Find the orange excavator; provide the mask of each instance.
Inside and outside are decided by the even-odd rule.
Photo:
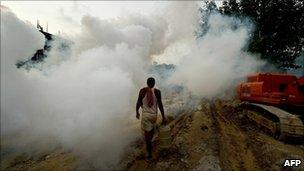
[[[247,116],[252,120],[272,134],[276,138],[282,140],[289,138],[297,138],[304,139],[304,126],[303,122],[304,112],[304,77],[298,78],[295,75],[267,73],[259,73],[247,76],[247,81],[238,85],[237,90],[238,98],[242,101],[241,105],[247,112]]]

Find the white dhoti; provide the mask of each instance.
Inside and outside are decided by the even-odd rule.
[[[157,114],[154,113],[142,112],[141,123],[141,127],[143,131],[150,131],[155,127],[157,118]]]

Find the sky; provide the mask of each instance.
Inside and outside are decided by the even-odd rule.
[[[3,5],[9,8],[21,19],[29,22],[36,26],[37,20],[39,20],[41,26],[45,28],[48,23],[48,30],[50,33],[57,34],[58,31],[63,32],[75,33],[79,31],[82,16],[89,14],[97,17],[103,19],[111,19],[116,18],[122,16],[126,13],[139,13],[148,15],[152,13],[156,13],[164,7],[165,7],[168,2],[164,1],[1,1],[1,5]]]
[[[53,34],[64,33],[71,33],[73,34],[79,32],[82,17],[87,14],[97,17],[101,19],[113,19],[123,16],[127,13],[138,13],[142,14],[147,15],[155,13],[159,13],[168,3],[168,1],[1,1],[1,5],[8,7],[22,20],[29,22],[34,25],[36,25],[38,19],[41,26],[45,28],[48,24],[48,32]],[[221,1],[216,1],[217,5],[220,5]]]

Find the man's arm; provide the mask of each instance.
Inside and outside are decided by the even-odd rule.
[[[163,122],[165,122],[164,108],[163,107],[161,95],[161,91],[159,90],[156,91],[156,96],[158,104],[158,106],[162,116]]]
[[[139,120],[139,114],[140,116],[139,112],[139,109],[142,105],[143,104],[142,101],[144,97],[145,94],[144,89],[141,89],[139,93],[138,98],[136,105],[136,116]]]

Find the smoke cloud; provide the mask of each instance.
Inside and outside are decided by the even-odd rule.
[[[104,168],[111,167],[118,162],[125,146],[137,135],[133,132],[124,130],[130,125],[129,117],[133,107],[132,98],[136,93],[134,80],[136,72],[142,73],[139,66],[134,68],[135,64],[143,67],[141,57],[145,51],[138,47],[129,48],[126,43],[118,43],[115,47],[101,46],[83,51],[77,54],[72,54],[70,58],[59,62],[50,61],[57,53],[49,53],[49,59],[38,69],[34,67],[28,71],[24,69],[18,69],[15,65],[22,55],[25,59],[33,55],[35,51],[43,47],[44,36],[31,26],[14,27],[22,22],[9,11],[0,10],[3,17],[10,16],[2,21],[1,28],[7,36],[2,36],[1,57],[2,65],[9,69],[2,70],[1,93],[1,136],[6,137],[16,136],[12,141],[16,150],[22,152],[35,153],[55,148],[59,145],[89,160],[94,158],[92,165],[98,168]],[[40,44],[36,45],[35,37],[41,38]],[[13,29],[20,29],[20,35],[15,33]],[[26,39],[25,43],[19,41],[19,37]],[[23,37],[23,33],[30,36]],[[133,63],[128,59],[133,58]],[[11,52],[19,52],[15,54]]]
[[[209,30],[203,37],[186,41],[185,47],[188,48],[186,53],[179,57],[179,63],[177,66],[177,70],[170,79],[170,82],[174,84],[179,84],[186,87],[197,96],[210,98],[212,97],[219,96],[224,92],[234,87],[236,82],[243,78],[250,73],[255,72],[259,67],[263,65],[263,62],[257,60],[257,58],[252,55],[245,52],[246,47],[252,27],[247,20],[243,21],[239,19],[224,16],[215,13],[210,16],[208,24]],[[180,54],[173,54],[174,58]]]
[[[253,56],[244,51],[252,28],[248,22],[214,13],[209,20],[209,30],[203,37],[198,38],[193,34],[198,27],[199,17],[197,4],[192,2],[175,2],[168,5],[161,14],[153,16],[137,16],[132,14],[113,20],[102,20],[97,17],[87,15],[82,18],[81,23],[82,31],[78,34],[69,36],[74,43],[68,57],[63,59],[62,53],[54,48],[50,51],[46,60],[38,67],[34,65],[30,70],[19,69],[14,65],[20,60],[25,60],[32,56],[37,49],[42,49],[44,42],[44,36],[32,26],[27,24],[20,20],[9,10],[1,8],[1,138],[11,138],[15,151],[31,153],[48,150],[60,146],[72,151],[77,155],[88,158],[96,168],[112,168],[118,163],[121,156],[130,143],[140,135],[139,122],[135,120],[134,107],[139,88],[145,86],[145,81],[147,77],[152,75],[163,82],[159,83],[165,92],[169,92],[173,85],[181,85],[188,92],[200,98],[206,97],[210,98],[219,96],[232,87],[246,75],[257,70],[263,64]],[[165,79],[161,79],[159,75],[151,73],[149,69],[154,61],[174,64],[177,68]],[[164,98],[169,98],[167,93],[163,93]],[[135,124],[139,129],[132,129]],[[56,47],[56,41],[52,47]]]

